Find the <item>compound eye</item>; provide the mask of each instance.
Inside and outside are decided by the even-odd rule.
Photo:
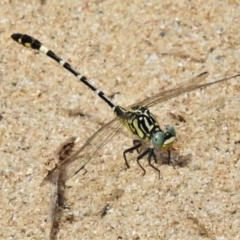
[[[174,127],[170,125],[168,125],[166,126],[165,135],[168,135],[172,137],[176,137],[176,132]]]
[[[159,131],[160,132],[156,132],[152,137],[152,140],[151,140],[154,147],[159,148],[163,145],[164,141],[164,133]]]
[[[165,130],[164,133],[164,139],[163,148],[168,149],[170,148],[176,139],[176,132],[173,126],[167,125]]]

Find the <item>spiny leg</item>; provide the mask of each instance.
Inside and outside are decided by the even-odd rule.
[[[145,175],[146,171],[140,163],[141,158],[142,160],[148,153],[148,159],[147,159],[150,166],[154,169],[159,173],[159,179],[160,177],[160,170],[151,163],[152,157],[157,165],[157,161],[155,153],[153,148],[147,148],[147,149],[140,154],[139,154],[137,158],[137,162],[139,166],[143,171],[143,176]],[[127,168],[131,168],[130,167],[127,160],[126,154],[130,152],[131,153],[135,150],[139,153],[140,153],[139,148],[142,147],[142,141],[138,139],[134,139],[136,140],[133,140],[134,146],[133,146],[130,148],[126,149],[123,153],[124,158]]]
[[[137,144],[141,143],[141,146],[139,147],[142,147],[142,141],[138,139],[134,139],[133,141],[133,145],[137,145]],[[140,151],[138,147],[136,150],[139,155],[140,153]]]
[[[140,163],[140,160],[144,158],[143,157],[147,155],[148,153],[148,161],[149,165],[159,173],[159,180],[160,178],[160,170],[153,165],[152,166],[151,160],[153,156],[155,163],[157,163],[156,156],[154,152],[154,148],[148,148],[140,154],[137,158],[137,162],[140,167],[143,171],[143,176],[145,175],[146,171]]]
[[[138,151],[138,147],[139,149],[142,145],[142,142],[140,140],[136,140],[136,141],[137,142],[133,141],[134,142],[134,146],[131,147],[125,150],[124,149],[123,155],[127,168],[131,168],[130,167],[127,160],[126,153],[133,152],[134,150]]]
[[[159,175],[159,180],[160,178],[160,170],[153,165],[152,166],[151,160],[153,156],[153,158],[154,160],[157,165],[157,161],[156,156],[154,150],[154,148],[150,148],[150,151],[148,155],[148,162],[151,167],[157,171]]]

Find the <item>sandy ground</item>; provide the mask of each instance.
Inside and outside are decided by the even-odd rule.
[[[1,113],[0,129],[1,133],[0,198],[0,239],[44,239],[48,211],[50,185],[39,186],[47,172],[45,166],[59,145],[72,136],[78,137],[80,146],[100,127],[108,122],[114,117],[109,107],[69,73],[44,55],[18,45],[10,37],[13,32],[26,33],[35,37],[52,49],[87,76],[119,105],[127,106],[181,83],[204,71],[209,71],[209,76],[205,82],[213,81],[240,72],[240,33],[239,29],[240,15],[240,6],[237,0],[177,1],[164,0],[132,1],[97,0],[93,1],[48,1],[12,1],[2,0],[0,4],[1,34],[0,68],[1,88]],[[119,133],[95,155],[91,162],[86,166],[87,174],[80,173],[68,181],[64,196],[66,205],[71,209],[60,211],[54,239],[208,239],[227,240],[240,239],[240,77],[208,88],[180,96],[172,100],[155,105],[151,110],[157,117],[161,126],[168,124],[174,125],[178,133],[177,151],[173,154],[173,160],[191,158],[185,167],[162,165],[157,166],[161,171],[160,181],[155,171],[146,162],[142,162],[147,172],[144,177],[136,162],[136,153],[128,155],[131,168],[127,170],[121,152],[132,144],[132,138],[124,133]],[[110,204],[105,216],[101,217],[102,210],[106,204]],[[185,123],[172,116],[182,115],[185,119]]]

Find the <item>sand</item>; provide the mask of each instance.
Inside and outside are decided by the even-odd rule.
[[[25,33],[35,37],[69,62],[83,74],[87,76],[117,104],[127,106],[138,102],[182,83],[204,71],[208,71],[209,75],[204,82],[209,82],[236,74],[240,72],[240,33],[239,29],[240,15],[240,6],[236,0],[178,1],[163,0],[141,1],[116,1],[112,0],[78,1],[7,1],[2,0],[0,4],[1,23],[0,27],[1,55],[0,65],[1,87],[1,119],[0,123],[1,139],[0,149],[1,155],[0,239],[45,239],[46,221],[49,209],[50,193],[50,184],[40,185],[47,172],[46,165],[60,144],[70,137],[78,137],[80,146],[102,126],[111,120],[114,116],[110,108],[84,85],[46,56],[16,43],[10,37],[12,33]],[[150,167],[145,159],[141,161],[147,172],[144,177],[136,161],[137,153],[128,154],[130,169],[126,169],[122,154],[123,150],[132,145],[132,139],[126,131],[120,132],[96,153],[86,168],[87,173],[81,172],[67,181],[64,193],[65,203],[70,209],[59,210],[54,239],[195,239],[209,239],[226,240],[240,239],[240,78],[235,78],[224,83],[183,95],[168,101],[157,104],[149,109],[155,114],[163,128],[167,124],[174,125],[177,131],[178,141],[173,152],[172,161],[189,160],[185,166],[161,164],[156,165],[161,171],[160,181],[156,172]],[[186,120],[180,121],[178,114]]]

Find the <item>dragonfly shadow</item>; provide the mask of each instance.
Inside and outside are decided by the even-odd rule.
[[[176,168],[180,167],[180,168],[188,166],[192,159],[192,154],[183,155],[179,154],[179,152],[175,150],[171,150],[170,153],[170,162],[169,160],[169,156],[167,151],[155,151],[155,152],[157,159],[157,163],[158,165],[162,165],[166,164],[172,166],[174,167],[172,168]]]
[[[181,155],[177,149],[171,149],[170,152],[166,150],[158,150],[154,149],[154,154],[148,155],[149,156],[140,157],[146,150],[150,149],[152,148],[150,148],[144,144],[138,148],[135,148],[138,146],[139,140],[135,140],[133,146],[134,147],[127,150],[128,153],[132,153],[136,151],[138,155],[138,157],[136,160],[138,164],[142,169],[143,171],[143,175],[147,174],[146,173],[147,162],[148,162],[148,166],[152,167],[154,169],[159,172],[159,179],[160,177],[160,166],[166,164],[173,167],[174,168],[180,168],[188,166],[192,159],[192,154],[182,155]],[[124,162],[127,162],[126,158]],[[127,163],[127,167],[129,168],[129,166]],[[149,157],[150,155],[150,159],[149,161]],[[140,159],[141,163],[139,161]]]

